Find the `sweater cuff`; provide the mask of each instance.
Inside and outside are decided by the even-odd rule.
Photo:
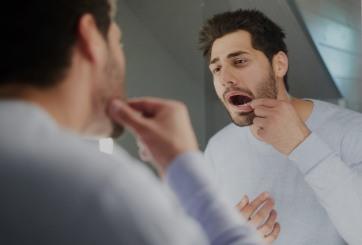
[[[205,172],[205,162],[203,154],[200,152],[187,152],[176,157],[168,168],[166,174],[165,179],[168,184],[171,188],[177,195],[183,204],[187,204],[194,196],[198,192],[206,186],[205,183],[210,184],[207,174]]]

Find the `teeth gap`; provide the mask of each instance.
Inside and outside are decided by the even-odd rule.
[[[241,95],[230,96],[230,101],[233,105],[237,106],[245,104],[251,101],[251,98]]]

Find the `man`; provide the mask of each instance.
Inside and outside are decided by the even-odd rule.
[[[234,209],[226,205],[203,173],[204,160],[198,149],[185,106],[179,102],[150,98],[136,99],[125,102],[123,83],[125,73],[123,52],[120,46],[120,31],[113,19],[115,12],[115,1],[101,0],[21,0],[8,2],[3,6],[0,18],[2,37],[0,43],[2,58],[0,74],[0,164],[1,168],[0,175],[0,244],[7,244],[227,244],[259,244],[246,223]],[[79,136],[104,136],[121,132],[122,125],[129,127],[148,148],[164,173],[166,181],[174,193],[147,169],[120,149],[116,156],[108,156],[96,151]]]
[[[203,52],[209,63],[216,93],[228,112],[233,123],[227,126],[210,139],[205,154],[215,173],[215,180],[223,193],[226,193],[230,201],[237,205],[244,215],[259,231],[266,238],[281,227],[280,235],[275,244],[285,245],[290,244],[299,245],[316,244],[323,245],[362,244],[362,129],[362,115],[321,101],[299,99],[290,97],[287,91],[286,79],[288,68],[287,48],[284,42],[285,35],[279,27],[260,12],[255,10],[237,10],[216,15],[206,22],[200,33],[200,42]],[[276,223],[275,203],[278,214],[278,223]],[[246,196],[238,203],[241,195]],[[255,200],[249,199],[256,196]]]

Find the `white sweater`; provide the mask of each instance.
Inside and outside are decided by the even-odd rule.
[[[289,158],[279,153],[271,146],[257,140],[252,134],[249,127],[240,127],[230,124],[215,135],[209,142],[205,154],[220,190],[226,194],[231,203],[235,205],[246,193],[250,198],[254,198],[262,192],[267,190],[274,197],[281,227],[281,233],[279,239],[273,244],[280,245],[342,245],[346,244],[355,245],[362,245],[362,115],[324,102],[314,100],[314,106],[313,111],[306,123],[312,133],[306,140],[293,151]]]

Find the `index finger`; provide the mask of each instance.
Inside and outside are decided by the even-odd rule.
[[[274,99],[266,98],[262,98],[260,99],[256,99],[250,102],[250,106],[253,108],[260,106],[271,107],[276,107],[278,104],[279,103],[278,100]]]
[[[141,98],[137,98],[129,99],[127,102],[128,105],[134,109],[143,113],[153,113],[159,109],[159,108],[163,106],[168,102],[164,99],[152,97],[143,97]]]
[[[108,113],[111,119],[115,122],[125,126],[131,129],[136,133],[140,133],[144,131],[145,129],[149,127],[147,124],[146,120],[140,115],[139,111],[136,110],[129,106],[125,103],[119,100],[113,100],[110,104],[108,109]]]
[[[127,102],[128,105],[134,109],[140,112],[146,117],[151,117],[155,116],[155,114],[164,108],[166,108],[172,105],[174,105],[178,103],[180,104],[182,103],[175,100],[166,99],[153,97],[143,97],[139,98],[129,99]]]

